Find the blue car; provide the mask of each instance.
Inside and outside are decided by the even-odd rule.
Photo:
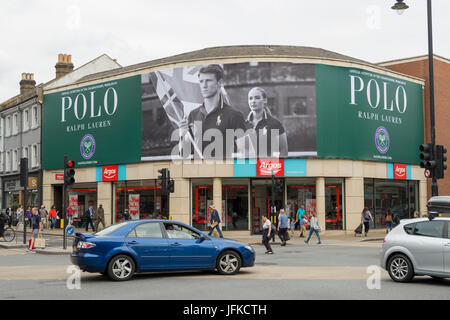
[[[164,220],[134,220],[113,225],[95,234],[77,233],[74,240],[71,258],[72,263],[84,271],[101,273],[117,281],[129,280],[137,272],[148,272],[178,270],[215,270],[224,275],[232,275],[238,273],[241,267],[250,267],[254,265],[255,259],[255,250],[247,244],[232,240],[211,237],[192,227],[180,222]]]

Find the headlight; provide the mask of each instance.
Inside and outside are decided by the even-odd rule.
[[[246,246],[245,247],[245,248],[252,252],[254,252],[254,250],[252,246],[248,245]]]

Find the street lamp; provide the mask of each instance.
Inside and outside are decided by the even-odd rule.
[[[428,51],[429,73],[430,102],[430,114],[431,134],[431,138],[432,152],[434,158],[436,154],[435,127],[435,119],[434,96],[434,80],[433,57],[432,27],[432,17],[431,0],[427,0],[427,11],[428,33]],[[397,2],[394,6],[390,7],[395,10],[400,14],[409,7],[401,0],[397,0]],[[433,169],[432,178],[432,196],[438,196],[438,189],[437,180]]]

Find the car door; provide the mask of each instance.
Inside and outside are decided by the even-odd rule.
[[[185,269],[208,268],[213,267],[215,263],[216,248],[212,240],[209,239],[201,240],[201,235],[197,232],[180,224],[172,223],[164,223],[165,231],[167,235],[167,239],[169,244],[170,256],[170,264],[175,269]]]
[[[169,253],[168,242],[166,238],[164,238],[161,224],[157,222],[141,223],[133,229],[127,236],[127,246],[131,249],[135,251],[138,257],[138,264],[139,270],[148,270],[169,268],[170,258]]]
[[[447,230],[446,237],[444,244],[444,268],[445,272],[450,274],[450,222],[448,221],[445,223],[447,224],[446,229]]]
[[[409,237],[407,245],[408,248],[413,255],[417,265],[416,266],[417,271],[443,272],[444,270],[443,253],[445,240],[443,236],[444,232],[444,220],[432,220],[430,221],[424,221],[416,223],[411,237]]]

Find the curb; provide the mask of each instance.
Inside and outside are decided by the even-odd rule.
[[[0,244],[0,248],[9,249],[16,249],[25,248],[28,246],[25,244],[18,244],[10,245]]]
[[[71,251],[50,251],[43,249],[35,249],[35,252],[39,254],[48,255],[70,255]]]

